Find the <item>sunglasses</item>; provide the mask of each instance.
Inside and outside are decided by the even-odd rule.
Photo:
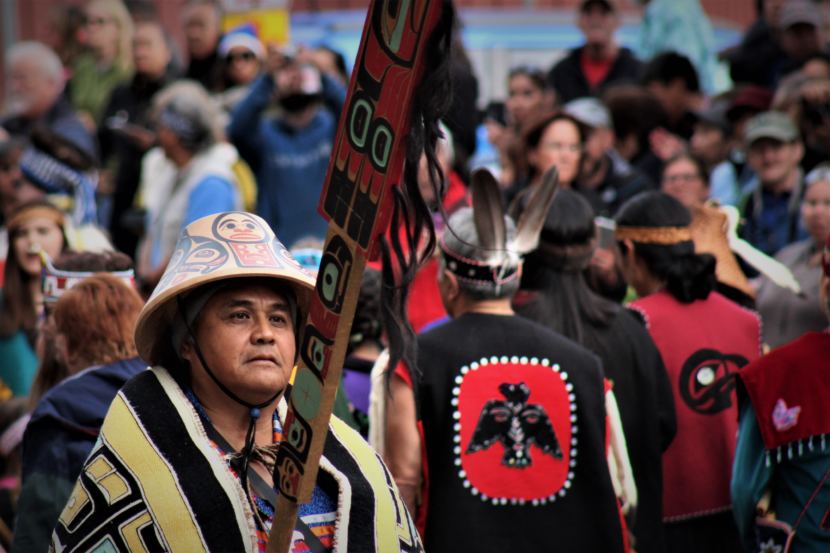
[[[255,54],[251,52],[244,52],[233,54],[229,54],[226,59],[230,64],[238,60],[252,61],[256,58]]]

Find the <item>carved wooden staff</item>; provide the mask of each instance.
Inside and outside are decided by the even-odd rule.
[[[291,546],[298,505],[311,500],[337,388],[340,382],[349,335],[366,262],[376,252],[379,238],[388,228],[393,208],[391,188],[400,183],[405,157],[405,140],[410,130],[412,97],[424,72],[426,46],[442,15],[443,0],[371,0],[345,107],[340,122],[319,207],[329,224],[323,255],[300,346],[300,358],[283,430],[284,438],[276,460],[274,480],[279,492],[268,548],[271,553],[287,553]]]

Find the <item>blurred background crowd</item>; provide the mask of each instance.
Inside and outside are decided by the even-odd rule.
[[[317,268],[326,226],[317,209],[364,14],[361,10],[328,13],[314,2],[275,3],[290,22],[292,40],[275,43],[255,18],[228,17],[247,2],[208,0],[103,0],[36,2],[4,1],[2,103],[0,118],[0,259],[3,264],[0,312],[0,430],[6,477],[0,481],[0,542],[9,545],[20,481],[20,446],[28,414],[56,383],[84,369],[136,357],[129,326],[142,299],[109,282],[98,283],[96,303],[76,296],[74,304],[55,308],[41,286],[41,269],[116,272],[134,269],[136,287],[145,299],[161,278],[182,228],[197,218],[220,211],[247,210],[260,214],[309,269]],[[682,203],[695,217],[705,217],[707,206],[734,207],[728,237],[750,244],[752,252],[723,261],[717,245],[719,291],[737,303],[757,310],[763,322],[763,342],[774,348],[828,324],[818,297],[822,251],[830,233],[830,67],[828,3],[810,0],[758,0],[739,3],[746,28],[726,21],[701,0],[592,0],[547,3],[528,1],[490,5],[489,16],[476,11],[482,3],[457,1],[460,17],[452,55],[453,103],[445,118],[439,156],[446,183],[444,198],[429,198],[441,228],[440,205],[449,213],[469,203],[467,188],[471,171],[484,166],[497,177],[506,200],[517,206],[551,166],[557,168],[561,185],[583,196],[599,219],[599,243],[585,275],[593,290],[616,302],[631,298],[613,232],[613,217],[625,202],[643,191],[661,191]],[[378,322],[379,280],[370,272],[355,327],[345,391],[357,425],[366,431],[370,366],[385,345]],[[434,263],[416,281],[409,317],[418,332],[447,317],[434,286]],[[483,54],[468,41],[496,43],[525,26],[544,36],[534,47]],[[769,256],[790,270],[798,286],[785,287],[765,273]],[[14,18],[26,18],[23,36],[9,37]],[[532,21],[558,21],[553,32]],[[90,347],[91,336],[114,347]],[[465,17],[488,24],[464,27]]]

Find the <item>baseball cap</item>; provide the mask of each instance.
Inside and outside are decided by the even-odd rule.
[[[572,100],[564,105],[564,111],[584,125],[593,128],[611,128],[612,124],[609,110],[601,101],[593,97],[585,97]]]
[[[756,85],[747,85],[741,89],[730,105],[726,112],[726,117],[733,123],[747,113],[760,113],[768,110],[771,104],[773,96],[772,91],[767,88]]]
[[[805,0],[791,0],[783,5],[779,13],[779,29],[785,29],[798,24],[806,24],[817,28],[821,27],[821,20],[816,3]]]
[[[784,142],[791,142],[795,140],[799,137],[799,133],[790,117],[782,112],[770,111],[759,114],[749,120],[746,127],[745,136],[746,144],[750,145],[757,140],[764,138],[768,138]]]

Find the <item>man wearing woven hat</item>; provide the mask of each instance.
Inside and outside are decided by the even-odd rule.
[[[743,205],[744,227],[741,232],[747,240],[765,253],[772,255],[784,246],[807,237],[806,230],[800,225],[799,210],[804,191],[803,176],[799,164],[804,154],[804,147],[797,129],[790,117],[782,112],[770,111],[757,115],[748,122],[745,133],[749,164],[756,174],[756,179],[747,184]]]
[[[305,320],[314,280],[296,263],[262,218],[245,212],[227,212],[198,219],[184,229],[164,275],[140,315],[135,329],[138,352],[153,367],[128,383],[116,397],[103,424],[100,440],[90,455],[52,537],[57,551],[84,551],[106,544],[114,550],[227,551],[265,551],[277,499],[272,474],[286,410],[284,395],[296,357],[299,323]],[[300,507],[292,551],[421,551],[419,538],[385,467],[358,434],[333,417],[320,463],[321,468],[311,502]],[[300,444],[305,437],[295,427],[289,439]]]

